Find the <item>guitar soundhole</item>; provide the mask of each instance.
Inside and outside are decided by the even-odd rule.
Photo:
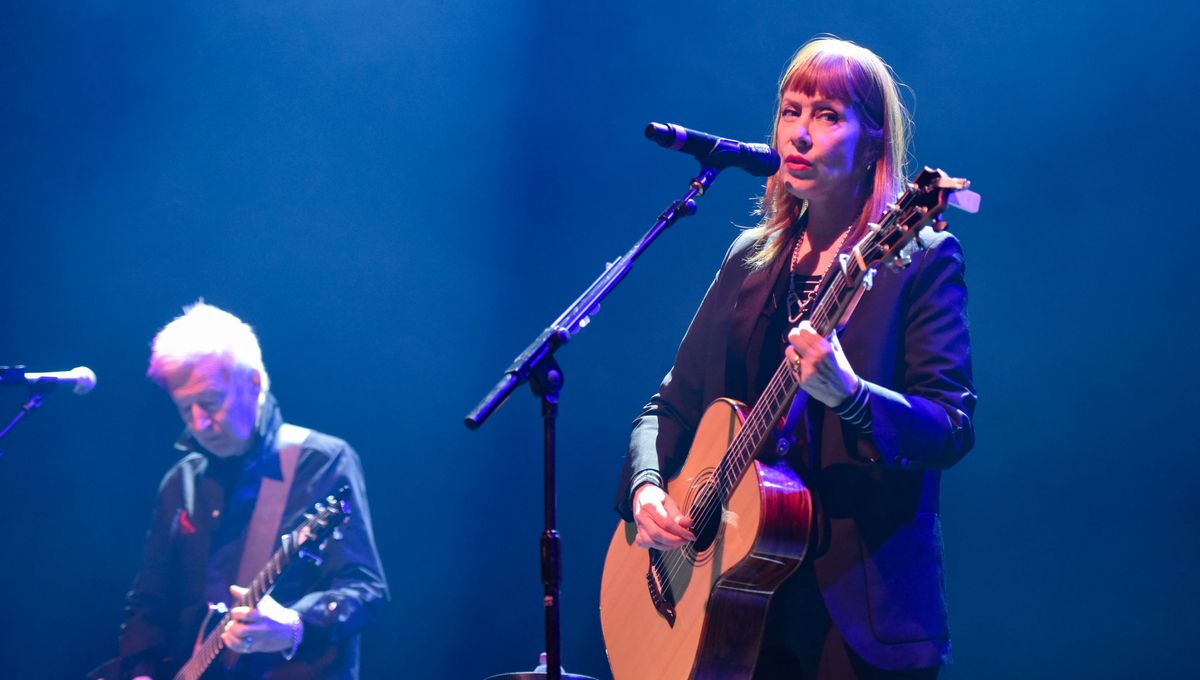
[[[690,561],[696,564],[703,564],[711,558],[712,553],[711,548],[721,535],[723,507],[722,499],[717,487],[713,482],[713,469],[708,469],[699,474],[690,488],[685,503],[685,510],[694,521],[693,530],[697,537],[696,541],[686,546],[684,550]]]

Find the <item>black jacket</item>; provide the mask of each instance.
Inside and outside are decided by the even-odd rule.
[[[922,246],[905,270],[881,269],[839,338],[848,360],[870,391],[871,435],[856,430],[813,399],[807,406],[807,444],[818,453],[815,470],[802,475],[816,497],[818,546],[810,555],[827,609],[850,647],[869,663],[889,670],[938,666],[950,654],[942,571],[942,545],[938,504],[940,471],[956,463],[974,444],[972,417],[976,400],[971,375],[963,256],[958,241],[949,234],[926,229],[919,235]],[[755,241],[745,233],[734,242],[680,345],[673,367],[636,421],[617,493],[617,511],[630,522],[630,484],[658,471],[668,480],[681,466],[706,405],[730,391],[726,373],[726,353],[749,347],[754,326],[772,300],[770,293],[787,257],[778,257],[771,266],[754,271],[744,263]]]
[[[235,459],[220,459],[204,452],[187,436],[176,446],[191,451],[163,477],[145,544],[142,564],[129,594],[119,641],[120,658],[93,673],[93,677],[119,678],[147,674],[157,677],[190,658],[198,627],[211,599],[228,601],[227,588],[235,581],[245,535],[262,475],[281,477],[276,437],[283,419],[269,394],[255,444],[249,453]],[[303,641],[293,661],[284,661],[279,652],[243,655],[236,666],[236,677],[357,679],[360,631],[377,616],[387,597],[387,587],[375,545],[360,462],[354,450],[340,439],[312,431],[303,443],[278,534],[294,530],[313,505],[346,484],[350,487],[350,521],[341,529],[341,539],[328,542],[319,567],[306,560],[296,562],[277,582],[271,596],[300,614],[304,627]]]

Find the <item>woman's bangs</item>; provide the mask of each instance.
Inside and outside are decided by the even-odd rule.
[[[851,103],[856,101],[857,97],[853,96],[854,90],[849,73],[851,66],[843,56],[814,54],[811,58],[795,65],[785,82],[781,92],[797,92],[810,97],[818,95],[839,99]]]
[[[799,61],[788,75],[781,90],[781,95],[788,92],[798,92],[809,97],[818,95],[843,101],[866,113],[874,127],[878,127],[881,120],[881,99],[867,70],[860,64],[845,55],[824,53],[817,53]]]

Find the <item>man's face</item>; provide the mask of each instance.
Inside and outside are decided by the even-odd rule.
[[[244,454],[248,448],[256,425],[261,378],[257,371],[237,367],[221,357],[206,357],[189,366],[179,366],[164,372],[168,392],[189,432],[202,446],[213,454],[223,458]]]

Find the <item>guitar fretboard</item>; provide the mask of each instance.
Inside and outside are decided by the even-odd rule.
[[[234,605],[255,607],[270,590],[281,573],[299,552],[298,536],[306,529],[311,530],[310,525],[315,520],[310,520],[299,529],[284,536],[283,544],[273,555],[266,565],[256,576],[248,587],[247,593]],[[188,661],[174,677],[174,680],[198,680],[225,648],[221,635],[225,627],[233,618],[227,613],[207,636]]]
[[[799,377],[786,360],[780,364],[747,417],[742,429],[732,443],[714,475],[720,502],[725,502],[765,443],[787,412],[799,389]],[[809,320],[818,333],[827,336],[834,330],[834,326],[842,311],[853,299],[853,282],[860,278],[863,273],[857,263],[852,260],[847,263],[845,271],[839,268],[830,271],[828,283],[822,282],[823,292]]]
[[[828,337],[840,326],[845,324],[862,290],[869,286],[874,267],[889,258],[898,256],[905,245],[916,236],[917,231],[944,207],[949,192],[965,188],[969,183],[962,180],[949,180],[942,172],[926,169],[881,218],[879,224],[871,224],[869,233],[856,243],[825,276],[818,288],[819,293],[809,320],[815,331],[823,337]],[[724,505],[769,437],[788,411],[799,389],[799,378],[786,358],[777,369],[716,470],[711,492],[694,504],[689,514],[698,527],[707,519],[720,517],[717,507]]]
[[[324,541],[334,534],[338,525],[347,519],[349,510],[345,500],[350,495],[350,488],[347,484],[314,506],[312,513],[305,516],[305,521],[293,531],[283,535],[281,545],[247,587],[247,591],[235,605],[255,608],[269,592],[282,572],[294,561],[295,557],[310,549],[315,552],[322,549]],[[198,680],[225,648],[221,635],[226,624],[233,620],[228,612],[197,647],[195,652],[175,675],[173,680]]]

